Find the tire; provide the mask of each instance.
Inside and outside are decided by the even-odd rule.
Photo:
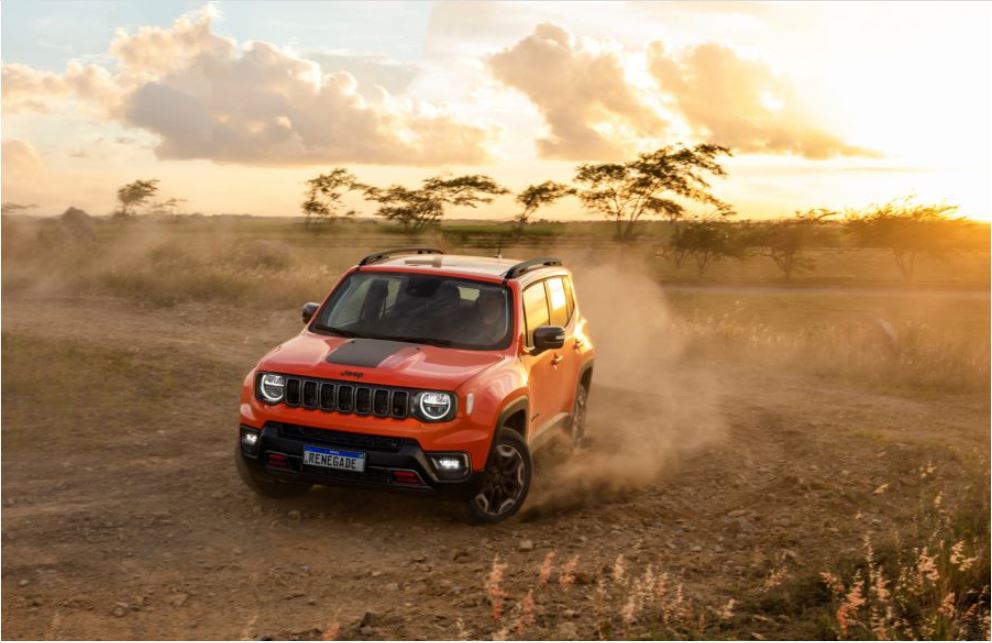
[[[588,390],[585,384],[580,382],[577,387],[576,392],[572,415],[569,421],[569,437],[573,451],[582,448],[586,443],[586,429],[588,398]]]
[[[520,434],[508,427],[500,427],[497,432],[487,465],[482,485],[478,494],[468,501],[467,505],[469,516],[473,522],[484,523],[496,523],[511,517],[520,509],[526,499],[532,479],[534,466],[532,457],[526,442]]]
[[[238,472],[245,485],[259,496],[270,498],[284,498],[297,497],[307,493],[311,485],[308,483],[292,481],[284,481],[255,470],[246,463],[240,449],[240,445],[235,443],[235,459]]]

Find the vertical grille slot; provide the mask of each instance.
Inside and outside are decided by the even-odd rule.
[[[355,404],[354,404],[356,413],[363,415],[367,415],[371,413],[372,407],[372,390],[367,387],[358,387],[355,391]]]
[[[404,418],[408,416],[409,396],[406,391],[394,391],[392,396],[390,413],[393,417],[400,418]]]
[[[301,381],[297,378],[287,378],[286,384],[285,403],[289,406],[299,406],[301,402]]]
[[[390,413],[390,405],[389,400],[390,392],[386,389],[374,389],[373,396],[372,407],[374,415],[381,417],[387,417]]]
[[[318,382],[311,380],[305,380],[303,383],[303,394],[302,396],[303,406],[308,409],[316,409],[318,405]]]
[[[335,406],[335,393],[334,384],[327,382],[323,382],[320,386],[320,406],[322,410],[327,411],[333,410]]]
[[[353,408],[353,387],[349,385],[338,385],[337,406],[338,411],[344,413],[350,413]]]

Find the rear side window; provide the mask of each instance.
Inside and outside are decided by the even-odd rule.
[[[554,277],[546,280],[548,298],[550,307],[550,325],[563,327],[567,325],[570,315],[565,286],[562,277]]]
[[[569,318],[570,320],[575,309],[574,293],[573,291],[571,279],[566,277],[563,280],[565,284],[565,288],[568,306],[568,312]]]
[[[533,334],[535,329],[544,325],[548,325],[550,318],[544,283],[540,282],[527,287],[523,292],[523,299],[525,315],[526,335],[526,344],[533,347]]]

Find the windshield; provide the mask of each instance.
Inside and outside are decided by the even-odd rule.
[[[315,321],[314,329],[354,337],[385,339],[485,350],[505,348],[509,343],[512,328],[508,289],[504,286],[442,276],[375,272],[354,272],[338,287]]]

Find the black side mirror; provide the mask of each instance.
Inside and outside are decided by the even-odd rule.
[[[534,348],[533,354],[535,355],[550,349],[558,349],[563,347],[565,339],[565,332],[562,327],[554,326],[542,326],[535,329],[533,338]]]
[[[301,313],[302,321],[308,324],[321,305],[318,303],[310,302],[306,303],[302,306]]]

